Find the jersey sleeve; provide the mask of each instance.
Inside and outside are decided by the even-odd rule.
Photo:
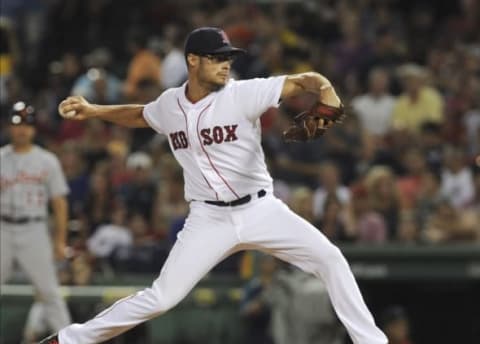
[[[161,122],[162,116],[161,117],[162,111],[162,95],[155,100],[145,105],[143,111],[143,116],[146,121],[152,129],[153,128],[158,134],[164,134],[162,127],[163,127]]]
[[[69,188],[67,182],[60,164],[57,158],[52,154],[50,162],[50,168],[47,179],[47,186],[49,200],[50,199],[57,196],[62,196],[68,194]]]
[[[269,107],[278,107],[282,90],[286,77],[287,76],[276,76],[274,77],[249,79],[251,80],[238,81],[235,90],[236,94],[237,106],[241,106],[247,118],[252,121],[256,121]]]

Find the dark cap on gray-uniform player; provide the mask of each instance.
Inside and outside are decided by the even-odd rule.
[[[246,52],[242,49],[238,48],[232,46],[228,37],[224,31],[218,28],[212,27],[202,27],[192,31],[188,36],[185,43],[185,47],[184,51],[186,56],[190,53],[198,55],[213,54],[211,55],[220,54],[231,54],[233,55]]]
[[[22,124],[35,126],[35,111],[33,107],[29,105],[22,101],[19,101],[14,104],[11,110],[9,120],[9,124],[14,125],[20,125]]]

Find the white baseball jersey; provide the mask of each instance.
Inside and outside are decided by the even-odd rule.
[[[1,215],[15,218],[28,217],[46,217],[48,209],[48,200],[56,196],[64,195],[68,193],[68,187],[58,159],[55,155],[38,146],[34,145],[29,152],[22,154],[14,153],[12,145],[6,145],[0,149],[0,209]]]
[[[210,94],[196,103],[192,103],[186,98],[185,91],[186,83],[180,87],[167,90],[154,101],[145,106],[143,114],[150,126],[159,133],[167,135],[172,152],[183,168],[185,184],[185,197],[186,201],[197,200],[212,200],[231,201],[260,190],[273,191],[272,179],[268,173],[261,144],[261,127],[259,117],[270,107],[278,106],[279,100],[286,76],[278,76],[264,79],[259,78],[248,80],[236,81],[232,79],[219,91]]]

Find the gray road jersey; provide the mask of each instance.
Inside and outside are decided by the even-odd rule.
[[[48,209],[48,200],[56,196],[64,195],[68,193],[68,188],[67,183],[59,162],[56,156],[50,152],[36,145],[28,153],[22,154],[16,154],[10,144],[0,148],[0,214],[4,216],[9,216],[17,218],[22,217],[46,217]]]

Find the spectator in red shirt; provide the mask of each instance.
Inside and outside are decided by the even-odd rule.
[[[398,179],[397,186],[399,193],[401,209],[405,210],[409,210],[413,208],[419,196],[419,193],[421,189],[422,179],[423,174],[427,172],[427,166],[425,158],[421,151],[415,148],[410,148],[405,154],[403,158],[403,167],[405,168],[406,172],[404,176]]]

